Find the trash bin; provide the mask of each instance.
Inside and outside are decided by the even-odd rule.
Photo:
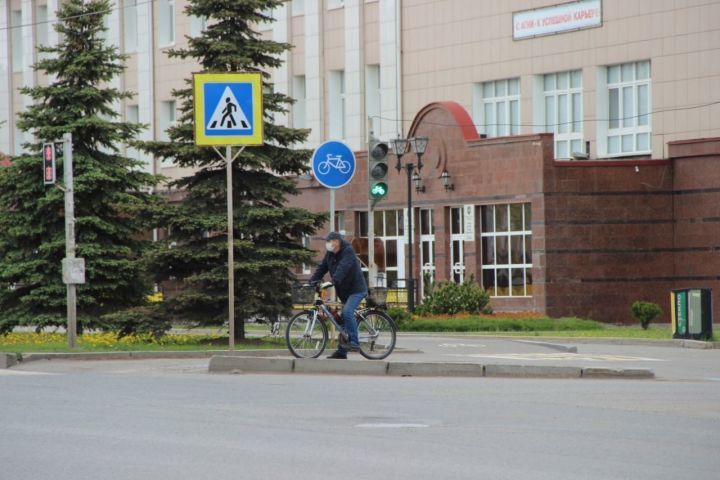
[[[676,289],[671,291],[671,315],[673,338],[690,339],[708,339],[712,337],[712,308],[711,289]]]

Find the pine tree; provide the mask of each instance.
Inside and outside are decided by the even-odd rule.
[[[269,71],[281,65],[279,55],[292,47],[288,44],[263,40],[253,25],[273,20],[262,13],[282,5],[282,0],[191,0],[184,13],[208,19],[207,28],[200,36],[188,39],[188,48],[169,51],[169,56],[196,60],[206,72],[261,72],[264,80],[263,98],[265,143],[260,147],[249,147],[233,162],[233,176],[236,337],[244,338],[244,320],[254,316],[270,316],[289,311],[290,304],[288,293],[292,277],[291,268],[310,261],[314,254],[301,247],[301,236],[311,234],[325,222],[327,216],[288,206],[289,198],[298,193],[294,177],[307,172],[311,151],[294,148],[306,139],[309,131],[274,124],[273,114],[286,112],[292,101],[288,96],[272,92]],[[226,175],[224,162],[212,148],[196,148],[193,138],[193,116],[192,79],[187,79],[187,88],[172,92],[181,106],[179,123],[168,130],[171,141],[146,143],[143,148],[159,157],[170,159],[181,166],[194,168],[197,172],[173,183],[172,187],[186,192],[185,198],[178,206],[167,211],[164,220],[170,232],[167,242],[160,244],[151,256],[151,267],[158,282],[173,278],[183,282],[184,288],[176,297],[167,300],[166,305],[173,314],[200,324],[220,324],[227,320],[227,258]]]
[[[65,255],[64,194],[58,187],[42,185],[42,142],[61,139],[65,132],[73,133],[73,146],[77,255],[86,259],[86,284],[78,286],[78,320],[80,328],[101,326],[101,315],[143,303],[149,282],[143,281],[140,256],[147,242],[139,240],[149,227],[142,213],[157,201],[142,191],[156,183],[155,177],[140,171],[141,163],[121,155],[118,146],[134,139],[141,126],[118,121],[114,104],[132,95],[107,86],[110,81],[123,72],[125,57],[103,41],[103,17],[111,7],[109,0],[67,0],[58,12],[59,21],[54,28],[61,34],[62,42],[56,47],[39,49],[49,55],[33,67],[56,77],[49,85],[21,89],[22,94],[32,97],[33,105],[19,115],[18,125],[23,131],[32,133],[37,142],[23,145],[27,154],[14,158],[10,167],[0,167],[0,283],[0,332],[11,330],[15,325],[62,326],[66,324],[66,288],[62,281],[61,260]],[[57,168],[62,172],[62,158]]]

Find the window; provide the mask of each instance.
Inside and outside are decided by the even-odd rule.
[[[172,101],[161,101],[159,111],[159,120],[158,125],[160,130],[159,135],[159,141],[167,141],[171,140],[167,131],[170,127],[174,126],[176,121],[176,104],[174,100]],[[172,159],[163,159],[163,166],[172,166]]]
[[[374,211],[374,234],[376,239],[382,240],[384,246],[385,262],[386,269],[385,270],[386,285],[390,288],[400,288],[405,287],[404,275],[405,261],[404,247],[405,243],[404,238],[404,214],[403,210],[388,210],[384,211]]]
[[[327,0],[327,7],[328,9],[332,9],[343,8],[344,6],[344,0]]]
[[[292,119],[294,128],[306,128],[307,123],[306,120],[306,77],[303,75],[296,75],[298,76],[293,76],[292,91],[295,102],[292,107]]]
[[[584,152],[583,139],[583,125],[582,118],[583,114],[582,101],[582,70],[547,74],[543,76],[543,87],[545,122],[545,131],[555,133],[555,158],[562,159],[570,159],[575,152]]]
[[[25,143],[25,132],[21,130],[17,127],[15,127],[14,144],[14,155],[20,155],[25,153],[23,147],[23,143]]]
[[[380,85],[380,65],[366,65],[365,78],[365,89],[366,115],[370,119],[372,131],[376,137],[380,137],[381,94]]]
[[[651,153],[650,137],[651,129],[650,112],[651,108],[650,91],[650,82],[651,74],[649,61],[643,61],[611,66],[607,67],[608,121],[607,128],[607,156],[620,156],[630,154],[640,154]]]
[[[491,136],[501,136],[518,134],[520,121],[519,107],[520,95],[519,89],[520,85],[519,78],[514,79],[491,81],[475,85],[475,90],[473,110],[475,123],[479,125],[478,132]]]
[[[335,230],[345,236],[345,218],[344,211],[335,211],[334,216],[334,220]]]
[[[36,44],[38,47],[42,46],[47,47],[49,42],[49,31],[50,25],[48,22],[48,9],[47,5],[37,6],[36,19]],[[39,59],[46,59],[49,55],[46,53],[38,53]]]
[[[482,206],[482,273],[483,287],[491,296],[500,297],[532,296],[531,208],[529,203]]]
[[[12,10],[11,14],[12,56],[13,72],[21,72],[24,66],[23,51],[23,34],[22,36],[23,29],[21,28],[22,22],[22,10]]]
[[[137,0],[125,0],[123,12],[123,26],[124,46],[125,52],[136,52],[138,45],[138,36],[137,25],[138,21],[137,14]]]
[[[329,135],[331,139],[345,139],[345,79],[343,70],[337,70],[335,71],[330,71],[328,88],[329,92]]]
[[[191,31],[190,36],[193,37],[199,37],[206,28],[207,26],[207,17],[190,16],[191,27]]]
[[[304,15],[305,11],[304,2],[304,0],[292,0],[291,7],[291,12],[293,16],[295,16]]]
[[[165,47],[173,45],[175,42],[175,0],[158,0],[158,23],[158,39],[160,47]]]
[[[310,248],[310,236],[306,234],[303,234],[302,239],[302,247],[309,250]],[[304,275],[309,275],[312,273],[311,266],[310,264],[302,263],[302,267],[301,272]]]
[[[450,277],[454,282],[459,283],[464,281],[465,266],[464,261],[464,242],[465,236],[463,207],[450,207],[451,224],[450,249]]]
[[[138,105],[128,105],[126,108],[126,122],[135,124],[139,123],[139,109]],[[127,157],[135,159],[139,159],[139,154],[138,150],[134,148],[128,147],[126,153]]]
[[[420,209],[420,254],[421,276],[421,295],[423,294],[427,285],[435,281],[435,241],[433,217],[433,209]]]

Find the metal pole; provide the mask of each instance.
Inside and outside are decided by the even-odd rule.
[[[412,200],[412,175],[414,168],[414,164],[408,162],[406,165],[407,174],[408,196],[408,236],[409,242],[408,261],[409,265],[408,292],[408,310],[413,313],[415,304],[414,298],[415,294],[414,288],[413,259],[413,223]]]
[[[336,227],[335,222],[335,189],[330,187],[330,232],[334,232]]]
[[[228,258],[228,311],[229,333],[229,349],[234,351],[235,345],[234,290],[234,239],[233,204],[233,191],[232,168],[233,159],[232,156],[231,146],[226,146],[225,156],[227,172],[227,211],[228,233],[227,231],[228,250],[227,254]]]
[[[75,221],[74,208],[73,165],[73,145],[71,133],[65,133],[63,138],[64,142],[63,155],[64,182],[65,190],[64,194],[65,206],[66,253],[66,258],[71,259],[75,258],[76,249],[74,225]],[[77,335],[77,308],[76,285],[72,283],[67,283],[67,334],[68,346],[72,349],[76,347]]]

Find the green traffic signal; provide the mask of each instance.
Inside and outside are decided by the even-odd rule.
[[[370,194],[372,198],[379,199],[387,195],[388,191],[388,185],[383,182],[379,182],[372,185],[370,190]]]

